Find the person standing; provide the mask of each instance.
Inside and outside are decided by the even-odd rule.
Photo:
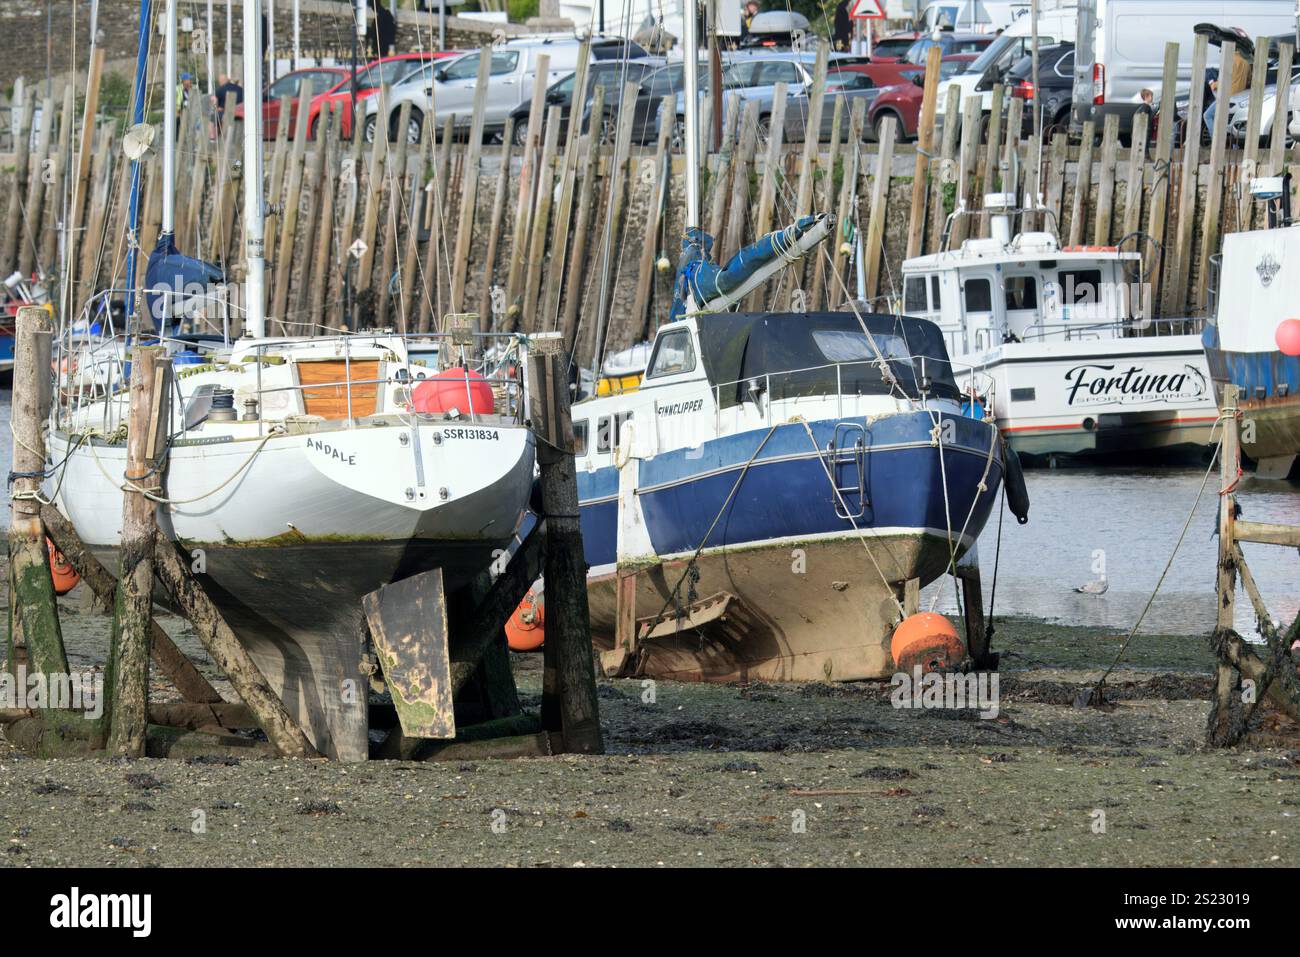
[[[834,18],[834,30],[833,34],[834,48],[839,51],[850,51],[852,41],[852,21],[850,15],[850,0],[840,0],[835,9]]]
[[[760,9],[757,0],[747,0],[742,15],[742,35],[747,35],[750,31],[753,18],[759,13]]]
[[[370,0],[370,4],[375,13],[374,25],[368,32],[372,60],[390,55],[395,46],[397,29],[395,19],[383,0]]]
[[[218,78],[219,84],[214,92],[215,107],[218,130],[224,117],[225,102],[228,94],[234,94],[235,104],[243,103],[243,91],[241,86],[228,75],[222,73]]]

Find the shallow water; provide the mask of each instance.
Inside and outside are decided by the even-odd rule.
[[[1030,524],[1019,527],[1009,512],[1003,519],[1001,556],[998,563],[996,593],[992,595],[997,547],[997,516],[992,517],[979,542],[986,611],[991,597],[997,614],[1031,616],[1052,621],[1129,630],[1141,613],[1171,555],[1206,473],[1199,469],[1108,469],[1030,470],[1025,473],[1031,501]],[[1213,629],[1218,472],[1209,479],[1182,545],[1142,627],[1144,633],[1201,635]],[[1300,610],[1300,554],[1292,548],[1246,544],[1243,551],[1273,617],[1288,625]],[[1248,475],[1242,482],[1238,499],[1246,519],[1300,525],[1300,482],[1260,481]],[[0,466],[7,475],[11,463],[10,391],[0,389]],[[956,606],[950,579],[924,591],[924,608],[938,595],[937,610],[952,614]],[[1243,591],[1238,591],[1237,628],[1245,635],[1256,635],[1253,611]],[[1074,588],[1099,579],[1103,561],[1108,588],[1104,595],[1080,594]]]
[[[1192,508],[1206,473],[1200,469],[1111,469],[1027,470],[1026,478],[1031,501],[1029,525],[1019,527],[1008,511],[1003,521],[1001,558],[998,564],[995,609],[998,614],[1018,614],[1074,624],[1111,627],[1125,631],[1132,627],[1156,586]],[[1144,633],[1203,634],[1214,628],[1218,469],[1206,486],[1181,546],[1141,629]],[[1295,549],[1245,543],[1242,548],[1272,617],[1289,625],[1300,609],[1300,556]],[[1244,519],[1300,525],[1300,483],[1261,480],[1246,476],[1237,495]],[[989,602],[997,553],[997,515],[987,525],[979,545],[986,609]],[[1255,620],[1248,598],[1239,589],[1236,608],[1237,629],[1244,634],[1256,635]],[[1100,579],[1103,568],[1108,587],[1104,594],[1079,594],[1074,588]],[[937,610],[951,613],[956,609],[951,584],[944,586]],[[934,585],[922,595],[927,609],[936,589]]]

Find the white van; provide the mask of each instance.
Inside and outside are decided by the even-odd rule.
[[[1203,23],[1244,30],[1248,36],[1276,35],[1295,28],[1296,0],[1095,0],[1096,16],[1093,40],[1094,59],[1081,52],[1076,58],[1076,85],[1081,79],[1091,84],[1090,103],[1078,120],[1094,119],[1100,127],[1109,112],[1119,115],[1121,134],[1127,134],[1141,101],[1140,93],[1145,87],[1160,96],[1165,43],[1179,42],[1179,91],[1189,89],[1195,25]],[[960,89],[962,97],[979,95],[986,111],[991,108],[992,87],[1002,79],[1008,69],[1030,52],[1032,30],[1029,17],[1018,17],[968,68],[948,81]],[[1040,11],[1038,31],[1040,47],[1063,41],[1075,42],[1078,50],[1087,46],[1078,42],[1078,7],[1072,4]]]
[[[1085,54],[1077,57],[1076,82],[1091,81],[1091,95],[1078,120],[1094,119],[1100,127],[1107,114],[1118,114],[1121,133],[1129,131],[1143,88],[1152,90],[1157,100],[1161,93],[1165,44],[1170,41],[1179,42],[1178,92],[1186,92],[1190,88],[1195,25],[1203,23],[1244,31],[1247,37],[1274,36],[1296,29],[1296,0],[1096,0],[1095,57],[1090,64]],[[1217,50],[1211,48],[1208,66],[1218,67]]]

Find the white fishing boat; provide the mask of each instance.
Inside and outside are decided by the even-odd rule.
[[[589,399],[573,405],[578,481],[592,628],[606,672],[704,680],[847,680],[889,676],[895,669],[888,641],[905,612],[905,597],[955,567],[977,538],[997,501],[1005,468],[1003,444],[992,424],[962,414],[962,393],[936,326],[927,320],[870,313],[856,302],[840,313],[747,313],[731,311],[758,285],[816,249],[835,227],[827,216],[807,217],[752,244],[720,267],[708,257],[712,240],[698,228],[699,171],[693,71],[686,72],[686,234],[672,316],[658,330],[646,356],[627,355]],[[695,55],[694,25],[687,21],[686,61]]]
[[[1055,462],[1058,458],[1109,456],[1117,459],[1201,455],[1218,414],[1196,320],[1153,320],[1137,254],[1113,247],[1063,246],[1052,232],[1010,232],[1016,197],[1008,193],[984,197],[992,228],[990,237],[967,239],[958,247],[904,261],[902,311],[934,320],[943,330],[952,359],[989,375],[996,385],[994,392],[970,397],[987,408],[1013,449],[1032,460]]]
[[[1268,204],[1269,228],[1229,233],[1224,237],[1213,320],[1205,329],[1202,337],[1217,395],[1221,401],[1224,384],[1232,383],[1239,387],[1238,407],[1244,411],[1240,439],[1243,452],[1254,460],[1260,477],[1283,478],[1294,474],[1300,453],[1300,319],[1296,319],[1296,290],[1300,282],[1300,226],[1290,222],[1290,175],[1255,180],[1251,189],[1257,200]]]
[[[163,344],[172,356],[175,379],[166,414],[168,442],[148,476],[126,476],[127,376],[120,374],[74,381],[73,356],[93,353],[113,369],[120,363],[111,345],[86,346],[84,336],[60,338],[75,345],[55,360],[64,377],[48,441],[52,472],[46,487],[86,544],[113,569],[121,538],[124,486],[156,487],[158,527],[190,553],[194,574],[316,748],[334,759],[361,760],[368,756],[367,643],[360,600],[384,584],[440,567],[448,594],[465,586],[508,546],[525,512],[533,482],[534,440],[525,420],[523,342],[519,337],[490,337],[492,362],[475,361],[484,352],[466,332],[421,337],[421,359],[412,356],[401,336],[380,334],[276,339],[265,335],[261,249],[263,197],[250,189],[245,209],[248,273],[246,336],[231,342],[221,335],[176,339],[149,333],[135,320],[132,336],[111,338],[124,353],[142,345]],[[261,182],[260,133],[256,110],[245,135],[245,166],[253,183]],[[245,38],[256,50],[260,19],[256,3],[245,6]],[[261,89],[259,61],[245,63],[245,89]],[[169,46],[175,46],[175,0],[168,3]],[[170,204],[164,203],[163,246],[170,244]],[[435,354],[439,370],[422,364]]]

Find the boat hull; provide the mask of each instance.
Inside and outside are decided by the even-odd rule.
[[[1184,335],[1104,340],[1075,340],[1034,343],[1008,343],[966,359],[977,373],[989,374],[995,383],[992,413],[1009,444],[1028,464],[1052,463],[1059,458],[1131,460],[1187,460],[1201,457],[1209,443],[1217,413],[1209,371],[1198,336]]]
[[[609,501],[609,476],[592,475],[585,484],[592,493],[582,505],[583,531],[590,566],[589,597],[593,635],[599,647],[613,648],[618,610],[618,578],[635,573],[636,616],[660,633],[643,643],[637,667],[645,675],[698,680],[849,680],[886,677],[895,670],[888,646],[907,581],[922,585],[936,579],[975,542],[996,501],[1003,472],[1000,442],[990,424],[950,415],[937,422],[928,412],[779,425],[755,453],[767,430],[730,436],[639,462],[633,515],[619,514],[619,496]],[[628,555],[626,522],[644,526],[653,554],[639,558]],[[849,436],[862,439],[861,456],[828,453],[828,443]],[[715,602],[702,625],[692,611],[719,595],[725,610]],[[624,523],[622,555],[608,534]],[[935,427],[948,433],[942,446],[934,439]]]
[[[252,451],[251,442],[179,446],[170,455],[166,487],[175,503],[158,508],[159,527],[189,553],[192,571],[286,706],[321,753],[346,761],[368,757],[367,686],[362,659],[367,647],[360,598],[381,586],[440,566],[448,593],[465,586],[507,548],[526,506],[532,482],[533,440],[525,428],[493,427],[494,439],[465,439],[463,426],[419,425],[418,440],[407,426],[322,431],[273,438],[238,472]],[[82,446],[67,456],[68,437],[55,433],[50,441],[53,460],[69,459],[58,504],[96,555],[116,570],[123,495],[108,476],[123,474],[126,453],[120,445]],[[196,502],[182,504],[232,477],[222,489]]]
[[[1255,461],[1261,474],[1267,477],[1284,478],[1294,473],[1300,453],[1300,356],[1287,356],[1276,350],[1265,352],[1237,352],[1219,348],[1218,329],[1209,326],[1204,336],[1206,354],[1220,404],[1224,385],[1231,382],[1239,387],[1238,407],[1242,410],[1241,448],[1244,454]]]

